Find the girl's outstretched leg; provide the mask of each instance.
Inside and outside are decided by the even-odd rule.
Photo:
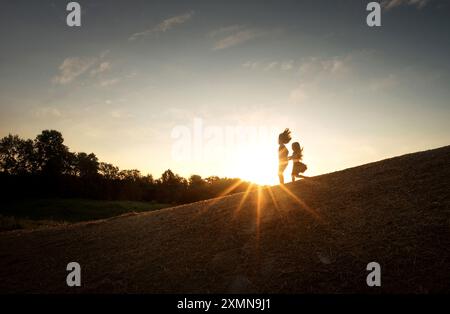
[[[279,180],[281,185],[284,185],[284,176],[281,174],[279,174]]]

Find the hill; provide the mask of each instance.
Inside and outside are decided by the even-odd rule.
[[[450,269],[449,264],[450,228],[450,145],[442,148],[406,155],[304,180],[281,187],[277,186],[248,193],[243,193],[156,211],[32,231],[26,230],[0,233],[0,293],[20,292],[77,293],[106,292],[171,293],[257,292],[262,293],[347,293],[352,292],[413,293],[450,292]],[[73,261],[80,263],[82,270],[82,288],[70,288],[66,286],[66,265]],[[382,272],[382,288],[369,288],[366,284],[366,265],[373,261],[379,262]]]

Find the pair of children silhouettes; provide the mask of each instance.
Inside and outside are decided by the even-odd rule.
[[[278,143],[279,141],[279,169],[278,173],[280,182],[280,184],[284,184],[284,172],[287,167],[289,160],[293,160],[293,166],[291,174],[292,180],[293,182],[297,178],[306,178],[301,173],[305,172],[307,168],[306,165],[301,162],[303,155],[303,149],[297,141],[292,144],[292,149],[293,151],[292,156],[289,156],[289,152],[285,145],[291,141],[291,133],[289,129],[285,129],[279,136]]]

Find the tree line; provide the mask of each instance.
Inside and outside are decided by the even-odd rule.
[[[55,130],[44,130],[34,139],[23,139],[16,135],[10,135],[3,137],[0,141],[0,189],[4,194],[5,198],[65,197],[69,198],[86,198],[110,200],[127,200],[154,201],[164,203],[186,203],[214,197],[236,185],[239,185],[231,192],[241,192],[246,190],[250,183],[246,182],[240,182],[240,179],[222,178],[215,176],[204,178],[198,175],[193,175],[186,179],[168,169],[156,180],[151,174],[143,175],[137,169],[122,170],[110,163],[100,162],[94,153],[76,152],[71,152],[64,143],[64,139],[61,133]]]

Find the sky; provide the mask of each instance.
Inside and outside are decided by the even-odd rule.
[[[277,182],[277,136],[283,129],[291,128],[293,139],[304,147],[304,161],[308,166],[307,175],[318,175],[402,154],[450,145],[450,37],[450,2],[443,0],[382,0],[381,27],[367,27],[366,1],[339,0],[333,1],[187,1],[95,1],[78,1],[82,8],[81,27],[66,26],[66,1],[8,1],[0,0],[0,135],[17,134],[24,138],[33,138],[44,129],[59,130],[72,152],[94,152],[101,161],[112,163],[123,169],[138,169],[144,174],[150,173],[157,177],[168,168],[183,176],[198,174],[204,176],[238,177],[270,185]]]

